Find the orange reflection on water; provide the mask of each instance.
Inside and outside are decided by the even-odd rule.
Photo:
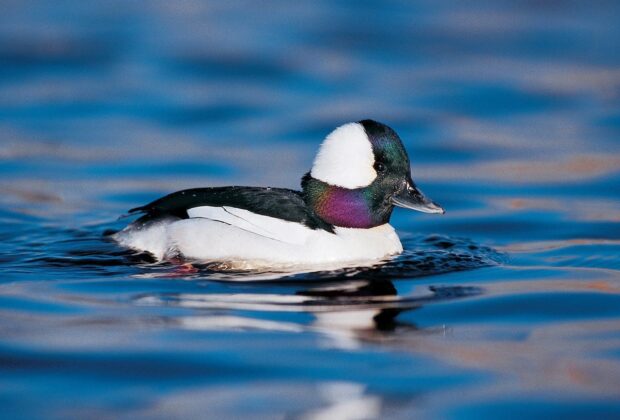
[[[566,198],[543,198],[521,197],[514,197],[510,198],[495,198],[488,200],[493,207],[509,211],[544,210],[557,212],[563,215],[566,219],[584,221],[607,221],[616,222],[620,221],[620,202],[608,199],[601,199],[588,197],[580,200],[571,200],[569,203]]]
[[[489,181],[513,184],[563,183],[576,182],[599,177],[608,176],[620,171],[620,155],[590,154],[583,154],[579,156],[565,157],[557,157],[549,156],[544,159],[537,158],[527,159],[495,160],[473,164],[454,164],[427,166],[416,165],[415,172],[421,174],[428,179],[454,181],[455,174],[459,174],[459,180]]]

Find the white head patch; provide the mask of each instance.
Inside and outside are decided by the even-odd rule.
[[[323,142],[314,161],[311,173],[312,177],[332,185],[352,189],[369,186],[377,175],[373,167],[375,161],[372,146],[362,125],[358,123],[348,123],[337,128],[329,134]]]

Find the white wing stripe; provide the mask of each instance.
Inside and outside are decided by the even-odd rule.
[[[300,224],[254,213],[247,210],[231,207],[223,207],[201,206],[186,210],[190,218],[205,218],[226,223],[232,226],[266,237],[283,242],[300,245],[305,243],[312,231],[307,227]]]

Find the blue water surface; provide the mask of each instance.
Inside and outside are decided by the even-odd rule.
[[[3,418],[306,418],[319,419],[500,418],[619,418],[620,408],[620,3],[612,1],[361,1],[264,1],[3,1],[0,22],[0,400]],[[403,240],[405,253],[381,266],[311,273],[221,272],[215,267],[158,263],[120,248],[104,234],[122,228],[130,219],[117,219],[129,209],[178,189],[237,184],[297,188],[323,137],[339,124],[368,118],[386,122],[401,135],[412,161],[413,176],[424,192],[447,208],[446,216],[433,216],[396,209],[392,222]]]

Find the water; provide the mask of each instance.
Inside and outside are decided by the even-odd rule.
[[[225,2],[51,2],[3,1],[0,23],[0,396],[4,417],[168,418],[172,417],[257,418],[620,417],[620,49],[618,2],[521,1],[437,2]],[[118,248],[103,233],[125,226],[117,218],[129,209],[177,189],[234,184],[297,188],[322,137],[338,124],[370,117],[395,127],[411,155],[414,177],[425,192],[449,211],[442,217],[397,210],[392,222],[402,237],[407,252],[381,267],[303,274],[219,272],[214,268],[160,264]]]

